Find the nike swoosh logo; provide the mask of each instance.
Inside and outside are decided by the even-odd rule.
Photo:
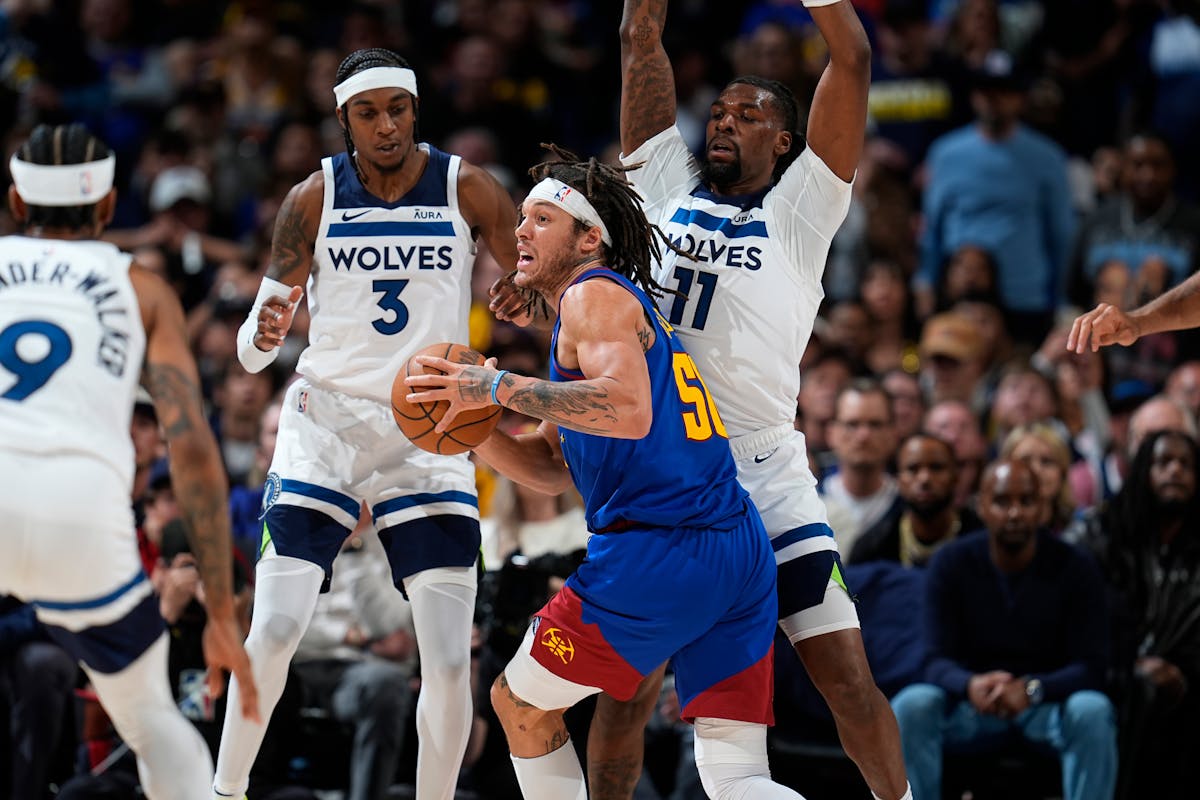
[[[354,214],[352,214],[349,212],[344,212],[342,216],[342,221],[347,222],[362,216],[371,211],[373,209],[367,209]]]
[[[768,459],[776,452],[778,448],[775,448],[764,454],[757,455],[753,458],[755,463],[762,463]]]

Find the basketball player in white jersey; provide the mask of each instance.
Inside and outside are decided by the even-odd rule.
[[[841,576],[836,544],[809,468],[803,435],[793,429],[799,364],[823,296],[821,277],[830,241],[849,209],[852,182],[863,144],[870,65],[870,45],[850,0],[803,0],[829,48],[830,60],[818,84],[809,115],[805,148],[797,141],[798,109],[792,93],[780,83],[759,78],[737,78],[714,100],[707,128],[705,165],[696,163],[674,123],[676,111],[673,73],[661,40],[667,0],[625,0],[621,32],[622,56],[621,143],[625,165],[644,164],[628,175],[643,198],[646,213],[691,260],[666,249],[655,279],[687,297],[663,296],[660,308],[698,364],[727,424],[739,477],[760,510],[777,555],[780,623],[833,713],[843,745],[876,797],[888,800],[909,796],[896,723],[886,699],[874,684],[864,652],[855,607]],[[594,797],[627,797],[636,773],[622,767],[638,757],[640,741],[625,732],[650,715],[659,687],[650,685],[625,709],[606,696],[600,699],[588,750]],[[732,731],[720,755],[766,761],[766,751]]]
[[[340,65],[333,93],[348,147],[288,193],[276,220],[270,265],[254,307],[239,334],[238,357],[249,371],[263,370],[275,357],[305,286],[311,318],[309,340],[282,408],[276,448],[264,495],[263,530],[251,629],[246,644],[266,712],[278,702],[293,655],[342,542],[356,523],[364,502],[388,552],[394,581],[411,600],[423,678],[417,706],[418,751],[417,796],[420,800],[451,800],[473,719],[468,667],[480,537],[474,471],[467,455],[439,456],[417,449],[397,430],[389,406],[393,378],[414,352],[438,341],[466,341],[476,236],[482,236],[501,265],[516,264],[516,210],[508,194],[489,173],[416,140],[419,87],[405,60],[385,49],[365,49],[350,54]],[[242,797],[264,732],[264,726],[227,713],[213,786],[217,797]],[[382,797],[395,770],[380,764],[373,787],[351,787],[354,800]]]
[[[186,343],[182,306],[168,285],[98,236],[113,216],[114,156],[81,125],[36,128],[10,161],[9,209],[25,234],[0,238],[0,539],[0,593],[15,594],[33,605],[52,638],[80,661],[119,734],[137,754],[142,788],[151,800],[207,799],[213,774],[211,756],[199,733],[177,710],[167,678],[168,639],[151,584],[140,566],[130,499],[135,466],[129,426],[140,376],[148,387],[168,441],[173,482],[205,589],[208,621],[203,637],[211,691],[221,691],[221,669],[231,669],[246,686],[231,714],[257,718],[257,697],[233,608],[231,545],[224,470],[201,404],[197,368]]]

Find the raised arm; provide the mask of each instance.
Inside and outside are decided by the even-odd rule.
[[[662,42],[662,33],[666,18],[667,0],[625,0],[620,28],[622,83],[620,114],[620,136],[622,153],[631,153],[656,134],[674,125],[676,114],[675,86],[671,66]]]
[[[181,510],[191,548],[204,585],[209,622],[205,632],[205,654],[210,667],[209,684],[219,691],[221,678],[217,667],[233,671],[239,679],[245,717],[257,719],[257,694],[234,611],[232,547],[226,477],[218,447],[203,412],[197,367],[187,344],[182,306],[169,286],[156,275],[135,265],[129,273],[138,299],[147,336],[143,381],[150,393],[167,441],[173,486]]]
[[[847,182],[853,178],[863,149],[867,111],[867,101],[870,79],[871,51],[865,31],[850,0],[838,0],[830,4],[808,8],[812,17],[825,40],[829,51],[829,61],[818,83],[810,110],[806,134],[807,146],[837,175]]]
[[[1183,282],[1145,305],[1128,312],[1106,303],[1101,303],[1094,309],[1080,316],[1074,321],[1067,343],[1067,349],[1082,353],[1089,347],[1095,352],[1102,346],[1117,344],[1125,346],[1133,344],[1138,338],[1151,334],[1200,326],[1200,273],[1195,273]]]

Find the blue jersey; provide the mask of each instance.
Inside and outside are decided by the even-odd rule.
[[[573,284],[596,277],[618,282],[635,296],[658,331],[654,343],[645,354],[651,383],[653,421],[648,435],[638,440],[607,437],[560,428],[562,450],[576,486],[584,499],[589,529],[595,532],[618,531],[633,527],[733,528],[744,516],[748,496],[736,479],[736,471],[723,422],[698,370],[669,325],[646,294],[627,279],[605,267],[585,271]],[[560,322],[554,327],[549,375],[556,382],[585,379],[581,372],[560,366],[555,356]]]

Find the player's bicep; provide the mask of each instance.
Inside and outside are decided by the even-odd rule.
[[[614,283],[596,281],[599,285],[587,287],[594,294],[586,314],[573,314],[565,324],[575,349],[580,371],[589,379],[608,378],[616,382],[618,388],[627,398],[649,396],[650,381],[645,352],[653,342],[654,333],[639,302],[625,289]]]
[[[302,285],[307,281],[313,261],[313,254],[324,195],[324,172],[317,172],[291,189],[285,197],[277,214],[271,244],[271,253],[267,276],[271,278],[290,285]]]

